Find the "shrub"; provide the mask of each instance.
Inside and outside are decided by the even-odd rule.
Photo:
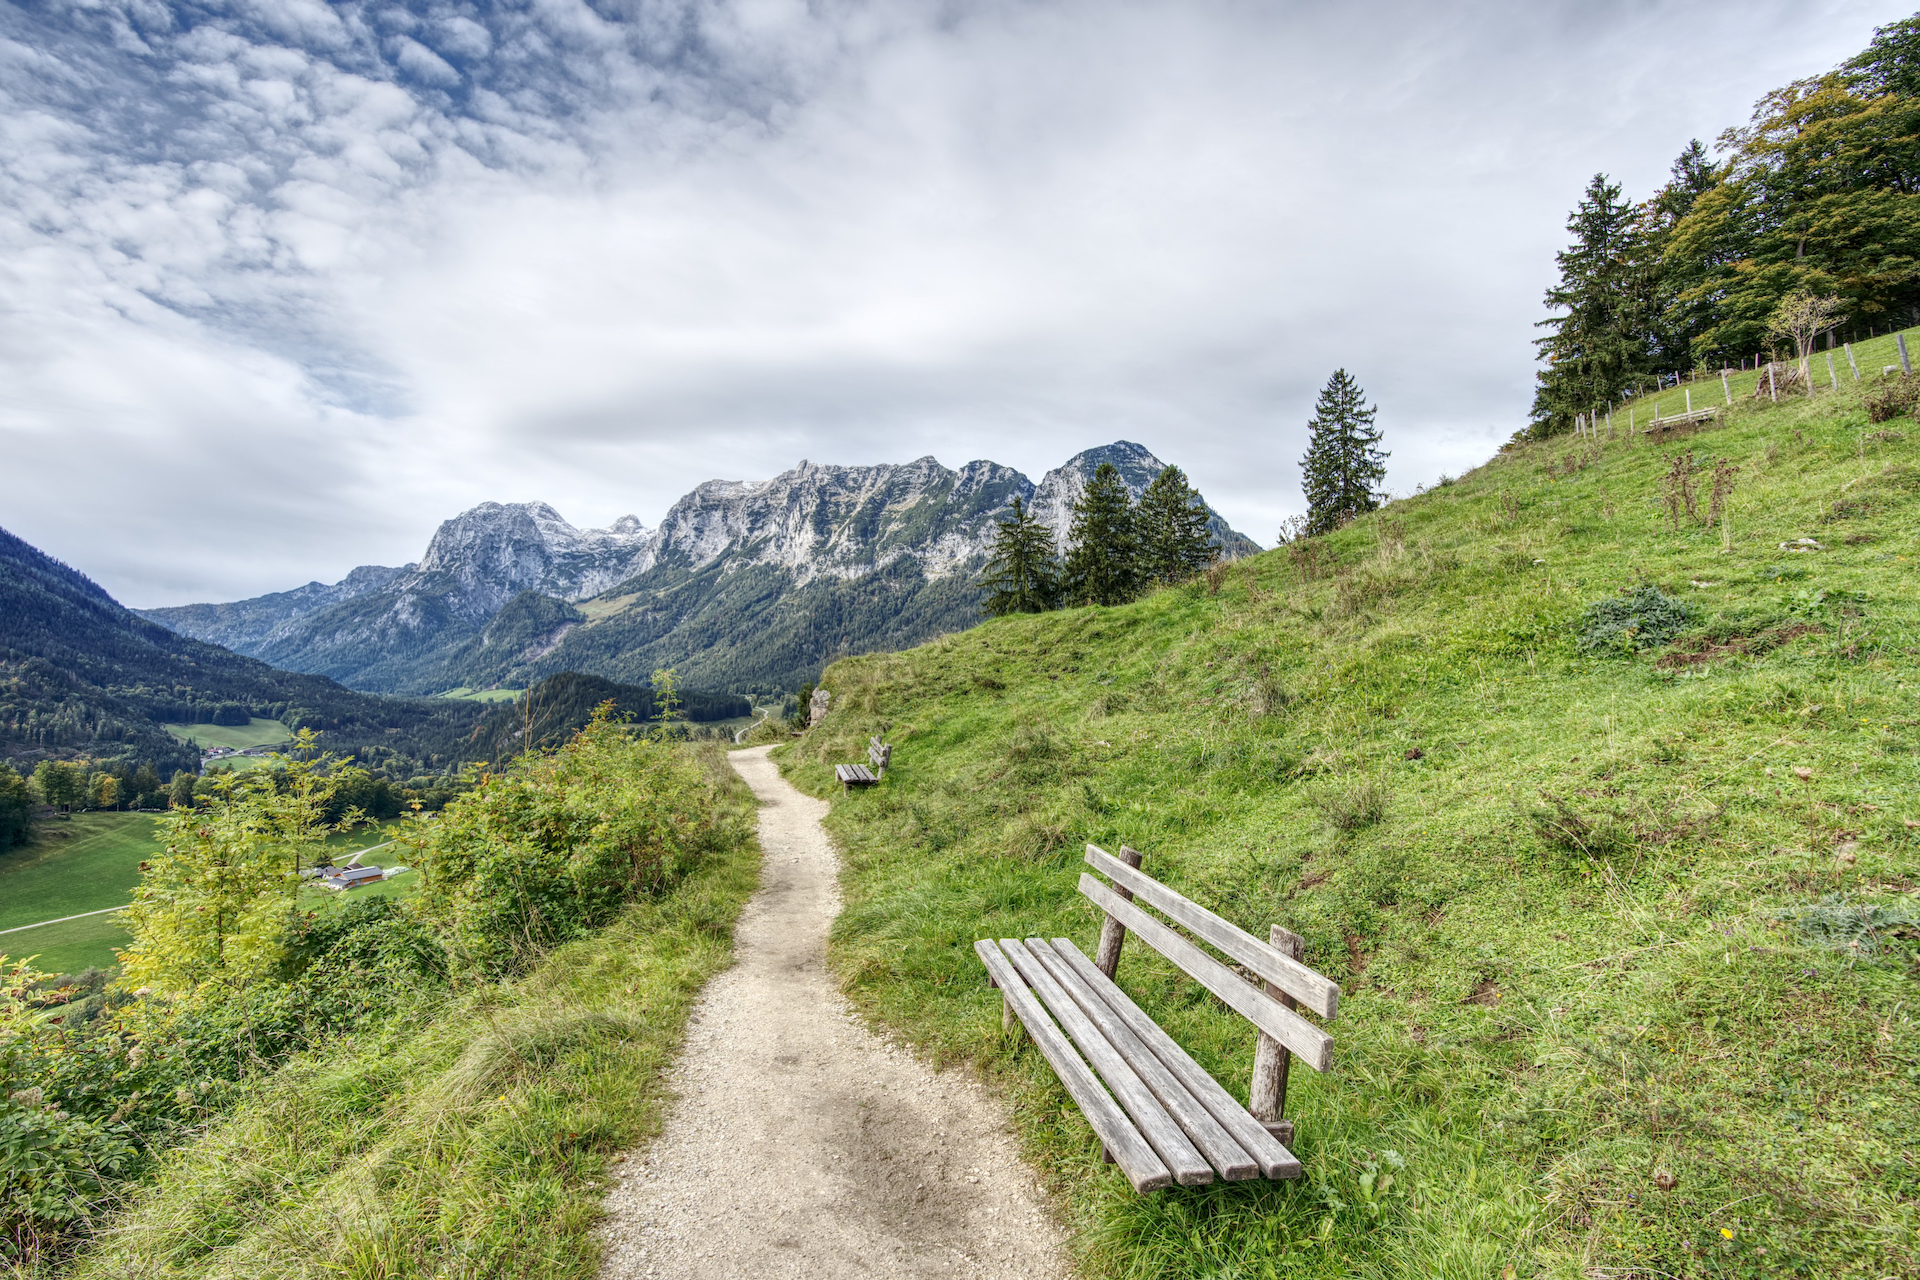
[[[1625,655],[1666,644],[1682,633],[1693,620],[1693,611],[1683,602],[1668,596],[1652,585],[1645,585],[1627,597],[1597,601],[1587,607],[1579,622],[1576,638],[1576,652],[1591,655]]]
[[[433,821],[417,821],[405,841],[423,878],[416,907],[456,965],[494,974],[518,970],[548,949],[607,924],[625,902],[668,888],[705,852],[727,839],[706,773],[682,748],[599,715],[569,743],[552,753],[525,757],[483,782]]]
[[[1868,392],[1862,400],[1870,423],[1882,423],[1911,410],[1920,399],[1920,378],[1904,376],[1890,380]]]

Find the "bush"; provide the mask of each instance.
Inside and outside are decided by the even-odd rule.
[[[447,808],[437,819],[416,822],[404,840],[422,877],[417,909],[457,966],[495,975],[522,969],[546,950],[609,923],[624,903],[671,886],[702,853],[731,838],[715,808],[711,781],[685,749],[597,715],[569,744],[549,754],[524,757]]]
[[[1627,597],[1597,601],[1586,609],[1578,625],[1576,651],[1588,655],[1626,655],[1668,643],[1685,631],[1693,619],[1693,611],[1685,603],[1664,594],[1655,586],[1645,585]]]
[[[1911,410],[1920,399],[1920,379],[1908,376],[1902,376],[1885,383],[1868,392],[1862,400],[1870,423],[1882,423]]]

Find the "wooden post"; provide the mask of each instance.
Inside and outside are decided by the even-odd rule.
[[[1775,375],[1775,363],[1770,360],[1767,371],[1769,392],[1772,402],[1777,404],[1778,399]]]
[[[1690,387],[1685,390],[1685,411],[1690,416],[1692,412]]]
[[[1896,334],[1896,344],[1899,352],[1901,367],[1904,375],[1911,376],[1912,368],[1906,344],[1904,332]]]
[[[1731,398],[1730,385],[1727,371],[1723,368],[1722,374],[1723,392],[1726,406],[1731,406],[1733,402]]]
[[[1095,961],[1096,967],[1111,980],[1115,977],[1126,932],[1125,926],[1109,915],[1104,918]],[[1130,867],[1139,868],[1142,861],[1141,853],[1123,844],[1119,852],[1119,859]],[[1116,884],[1112,888],[1123,900],[1132,901],[1134,896],[1130,890]]]
[[[1828,368],[1831,388],[1837,391],[1838,387],[1837,375],[1830,346],[1826,353],[1826,361]]]
[[[1283,1118],[1291,1055],[1291,1051],[1261,1031],[1258,1038],[1249,1096],[1249,1113],[1267,1128],[1283,1145],[1292,1143],[1293,1125]],[[1304,938],[1275,924],[1270,930],[1270,942],[1273,947],[1296,960],[1303,959]],[[1297,1002],[1269,981],[1264,990],[1289,1009],[1297,1008]]]
[[[1860,378],[1858,365],[1854,354],[1852,351],[1850,343],[1845,343],[1844,347],[1850,366],[1854,382],[1858,382]]]

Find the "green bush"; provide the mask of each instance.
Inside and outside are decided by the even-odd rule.
[[[1668,596],[1649,583],[1624,598],[1600,600],[1589,605],[1579,621],[1576,639],[1576,652],[1588,655],[1625,655],[1666,644],[1681,634],[1693,620],[1693,611],[1683,602]]]
[[[493,975],[519,970],[550,948],[607,924],[627,901],[671,886],[701,854],[736,838],[715,807],[711,780],[684,749],[599,715],[566,746],[549,754],[524,757],[430,820],[418,820],[403,840],[423,878],[416,908],[458,966]]]

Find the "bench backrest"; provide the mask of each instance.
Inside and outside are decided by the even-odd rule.
[[[1088,844],[1084,861],[1112,881],[1111,885],[1083,872],[1079,891],[1108,915],[1098,962],[1111,978],[1118,961],[1119,940],[1130,931],[1256,1026],[1264,1034],[1318,1071],[1328,1068],[1333,1038],[1290,1005],[1329,1019],[1337,1014],[1340,987],[1271,943],[1266,943],[1182,896],[1136,868],[1140,856],[1123,846],[1126,862]],[[1267,990],[1252,984],[1146,909],[1147,905],[1264,981]]]
[[[876,769],[884,769],[890,761],[891,746],[881,742],[878,737],[870,737],[869,760],[871,765]]]

